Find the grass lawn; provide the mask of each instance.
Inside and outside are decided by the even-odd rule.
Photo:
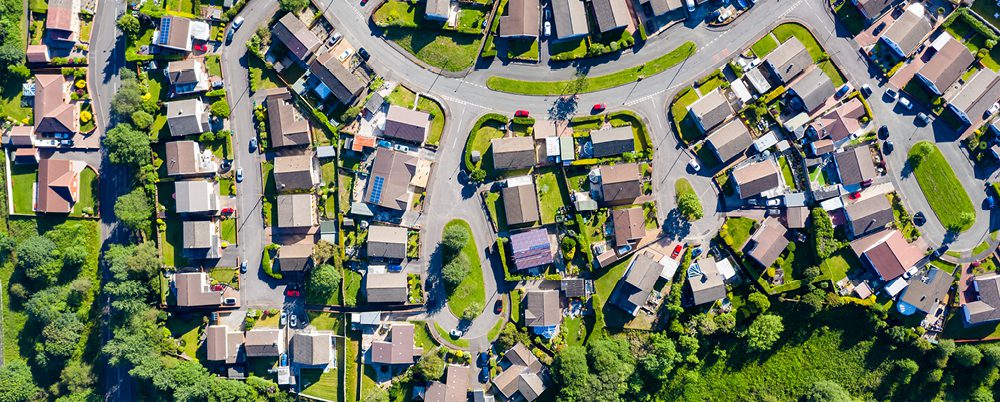
[[[973,255],[977,255],[985,251],[990,248],[990,246],[989,242],[984,240],[983,242],[974,248],[972,253]]]
[[[267,68],[263,61],[255,57],[248,57],[248,68],[251,79],[251,88],[255,88],[259,91],[260,90],[279,87],[280,80],[272,69]]]
[[[87,20],[81,19],[80,24],[80,32],[79,37],[81,42],[89,42],[91,35],[92,31],[93,21],[91,20]]]
[[[414,326],[414,344],[419,347],[423,348],[425,353],[433,349],[438,346],[438,344],[429,331],[430,331],[428,324],[423,321],[410,321]]]
[[[563,61],[577,59],[585,57],[587,53],[586,38],[581,38],[579,39],[575,39],[556,42],[549,41],[549,52],[551,60]]]
[[[211,279],[219,283],[228,284],[237,289],[239,288],[238,283],[238,270],[235,268],[214,268],[208,273]]]
[[[692,89],[687,91],[675,100],[671,107],[671,116],[675,125],[675,129],[683,141],[690,144],[695,142],[705,135],[698,127],[694,120],[688,113],[688,107],[700,98],[698,92]]]
[[[212,75],[222,77],[222,72],[220,60],[220,55],[207,55],[204,61],[209,74]]]
[[[794,36],[805,46],[814,62],[818,62],[823,58],[825,53],[823,49],[817,41],[805,27],[796,23],[785,23],[778,26],[772,31],[779,41],[783,43],[788,39]]]
[[[11,164],[11,183],[13,195],[14,212],[18,214],[34,214],[33,206],[34,198],[34,186],[37,180],[37,166],[33,165],[19,165]]]
[[[309,322],[314,327],[319,330],[327,330],[332,331],[336,334],[340,334],[342,331],[342,326],[344,319],[342,315],[338,313],[318,312],[308,312]]]
[[[489,214],[496,224],[499,231],[503,231],[507,230],[507,225],[505,213],[501,196],[501,193],[493,191],[489,191],[486,196],[486,204]]]
[[[227,242],[232,246],[237,244],[237,234],[236,219],[223,219],[220,224],[220,235],[221,239]]]
[[[95,170],[88,166],[80,173],[79,196],[79,201],[74,206],[71,216],[81,216],[86,211],[92,214],[96,213],[99,196],[99,184],[97,174]]]
[[[442,30],[427,28],[408,28],[390,27],[385,30],[385,39],[395,42],[405,50],[413,54],[422,61],[434,67],[449,71],[460,71],[472,66],[477,56],[480,45],[480,35],[463,34]]]
[[[943,270],[949,273],[949,274],[954,275],[957,265],[951,263],[946,261],[937,259],[938,260],[933,260],[929,263],[933,266]]]
[[[262,177],[264,181],[264,193],[267,195],[273,195],[277,194],[276,183],[274,177],[272,173],[274,168],[273,163],[269,161],[261,161],[261,167]]]
[[[865,17],[860,12],[854,4],[848,1],[842,1],[840,5],[834,8],[835,13],[839,20],[847,29],[851,36],[855,36],[865,29],[867,22]]]
[[[629,264],[631,258],[625,258],[608,267],[602,271],[595,272],[598,276],[594,282],[596,294],[593,300],[594,308],[602,317],[596,320],[594,328],[590,334],[601,334],[604,327],[609,326],[605,319],[606,315],[599,313],[604,311],[606,302],[608,301],[615,287],[624,274]],[[608,306],[608,308],[614,309],[616,307]],[[626,314],[622,313],[615,316]]]
[[[226,177],[219,177],[219,184],[220,194],[223,196],[233,196],[237,194],[235,194],[234,179]]]
[[[702,208],[701,203],[699,198],[698,200],[697,194],[688,180],[681,178],[675,182],[675,199],[679,200],[682,195],[688,194],[692,194],[698,202],[698,208],[701,209]]]
[[[22,95],[21,81],[13,80],[5,80],[0,95],[0,117],[8,117],[22,123],[28,124],[32,115],[32,109],[28,107],[21,107]]]
[[[206,357],[200,347],[199,328],[201,327],[203,315],[195,315],[186,320],[181,319],[175,316],[168,320],[166,325],[172,336],[181,342],[184,354],[196,360],[200,360]],[[201,357],[198,353],[202,353]]]
[[[536,176],[536,189],[539,199],[539,205],[542,223],[545,224],[554,223],[559,209],[568,204],[568,196],[564,181],[559,178],[558,171],[554,169],[547,169],[539,172]]]
[[[779,44],[772,34],[768,33],[751,46],[752,51],[757,57],[762,58],[767,55],[776,48]]]
[[[469,241],[461,251],[469,261],[470,272],[460,284],[454,289],[448,289],[447,303],[450,310],[457,317],[461,317],[464,310],[471,305],[477,302],[479,306],[485,306],[485,295],[481,265],[481,261],[479,255],[474,236],[468,223],[463,220],[455,219],[447,223],[445,227],[445,231],[454,227],[458,227],[467,232]],[[482,312],[477,312],[477,316]]]
[[[862,267],[861,263],[851,249],[845,247],[820,263],[821,271],[830,275],[831,279],[835,282],[842,279],[855,267]],[[808,244],[803,244],[803,248],[807,248]]]
[[[794,176],[791,170],[790,164],[785,156],[781,156],[779,159],[781,169],[784,179],[785,183],[791,188],[791,191],[795,191],[795,183]]]
[[[982,48],[985,47],[987,38],[982,34],[961,18],[956,18],[951,25],[944,28],[954,37],[965,44],[974,55]],[[994,71],[1000,70],[1000,48],[994,46],[981,60],[982,64]],[[983,17],[992,18],[992,13],[988,15],[980,13]]]
[[[345,269],[344,276],[344,287],[345,296],[344,305],[353,307],[365,302],[365,297],[363,293],[363,289],[361,287],[362,279],[362,275],[355,271]]]
[[[492,140],[504,137],[504,132],[500,130],[504,122],[494,121],[491,120],[483,125],[474,135],[473,144],[471,150],[474,151],[478,151],[483,158],[481,159],[486,159],[486,154],[489,149]]]
[[[742,248],[742,247],[749,238],[756,222],[752,219],[740,217],[728,218],[723,226],[723,230],[725,230],[733,240],[733,247],[738,250]]]
[[[173,11],[177,11],[185,13],[195,14],[194,5],[192,0],[166,0],[166,10]]]
[[[586,342],[591,329],[593,328],[593,314],[592,316],[569,318],[564,318],[561,330],[567,345],[571,346],[578,345],[584,345]]]
[[[539,43],[537,39],[531,38],[533,39],[508,39],[507,44],[507,57],[511,59],[518,60],[537,61],[539,58]]]
[[[581,76],[577,79],[564,81],[524,81],[493,76],[488,79],[487,86],[493,90],[518,94],[533,95],[557,95],[594,92],[635,82],[641,77],[648,77],[660,73],[681,63],[697,51],[697,46],[692,42],[686,42],[674,50],[660,57],[642,65],[605,75],[593,77]]]
[[[183,233],[182,228],[182,222],[176,214],[168,214],[167,219],[164,220],[166,228],[163,240],[160,242],[162,259],[165,266],[170,267],[175,267],[184,266],[187,262],[182,252]]]
[[[846,79],[837,69],[833,62],[829,60],[825,60],[819,64],[819,68],[830,78],[832,83],[835,87],[839,87],[846,83]]]
[[[469,345],[469,341],[465,339],[456,339],[451,336],[445,329],[435,322],[434,324],[435,330],[442,338],[447,339],[451,343],[456,346],[462,348],[467,348]]]
[[[387,1],[376,10],[372,17],[372,21],[379,26],[407,26],[414,27],[419,25],[418,14],[420,14],[420,19],[423,20],[423,12],[417,6],[405,1]]]
[[[354,175],[348,175],[340,174],[340,185],[338,189],[340,200],[341,212],[347,212],[350,208],[353,186],[355,179]],[[327,208],[330,207],[328,198]]]
[[[335,369],[331,369],[324,373],[322,369],[307,369],[303,368],[300,372],[301,389],[300,394],[307,396],[311,396],[327,400],[334,401],[339,400],[340,391],[339,382],[339,372]]]
[[[929,147],[929,153],[912,169],[922,192],[935,214],[944,226],[950,230],[963,231],[971,227],[975,219],[975,211],[970,198],[955,175],[948,162],[940,151],[934,144],[925,141],[917,144],[910,150],[909,157],[913,158],[919,148],[925,146]]]
[[[346,356],[345,371],[346,401],[358,401],[358,359],[360,339],[360,333],[356,333],[352,332],[347,342],[345,356]]]

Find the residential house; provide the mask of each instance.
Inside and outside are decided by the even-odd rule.
[[[316,203],[315,196],[311,194],[282,194],[277,196],[277,205],[276,209],[277,217],[277,228],[305,228],[317,225]]]
[[[523,169],[533,167],[537,162],[534,141],[531,137],[506,137],[506,138],[491,139],[491,148],[494,168],[498,170],[506,170]]]
[[[367,298],[367,302],[371,304],[380,303],[385,303],[402,304],[408,302],[408,291],[407,278],[405,273],[372,273],[370,270],[365,276],[365,290]]]
[[[385,103],[384,97],[377,92],[371,92],[371,93],[364,105],[363,110],[368,117],[374,116],[377,112],[381,111],[383,106]]]
[[[217,172],[218,168],[210,149],[201,150],[199,143],[194,141],[172,141],[165,144],[165,151],[166,159],[164,162],[166,166],[168,176],[180,178],[202,176],[212,176]]]
[[[367,256],[370,258],[376,258],[396,260],[401,260],[406,258],[408,236],[407,229],[403,227],[378,225],[370,225],[367,240]]]
[[[562,321],[562,311],[560,305],[559,290],[542,290],[534,289],[526,291],[525,298],[524,325],[529,328],[534,335],[540,335],[549,340],[558,333],[559,327]]]
[[[604,205],[614,206],[627,205],[636,203],[643,193],[639,165],[635,163],[624,163],[613,165],[605,165],[600,167],[601,179],[601,190],[603,197]]]
[[[615,209],[611,211],[611,218],[613,222],[615,245],[617,247],[622,247],[627,246],[642,239],[646,234],[644,213],[642,207],[631,207],[624,209]]]
[[[79,39],[79,35],[81,24],[79,16],[81,9],[81,0],[49,0],[45,14],[45,27],[50,43],[57,44],[61,46],[73,46]]]
[[[701,131],[707,133],[725,121],[726,119],[734,114],[734,110],[726,98],[720,90],[716,89],[703,96],[693,103],[688,108],[688,112]]]
[[[208,274],[204,272],[191,272],[187,273],[178,273],[174,275],[174,284],[176,295],[176,302],[178,307],[197,307],[218,306],[222,304],[222,292],[211,290]]]
[[[160,20],[160,26],[153,32],[152,44],[164,48],[176,51],[189,52],[192,50],[192,29],[197,30],[201,29],[200,25],[205,25],[207,31],[207,24],[193,21],[187,18],[174,15],[164,15]]]
[[[422,348],[414,347],[414,325],[410,324],[392,323],[387,340],[373,341],[370,348],[371,354],[371,363],[383,365],[396,366],[408,366],[413,364],[416,358],[423,354]]]
[[[851,248],[863,263],[870,268],[884,281],[890,281],[900,277],[906,272],[914,268],[924,256],[923,250],[907,242],[898,230],[889,230],[875,233],[855,240],[851,242]]]
[[[848,223],[847,227],[849,233],[855,237],[858,237],[870,232],[878,231],[882,229],[893,222],[894,218],[891,206],[887,198],[881,195],[877,195],[862,199],[849,204],[845,205],[844,209]]]
[[[836,145],[842,144],[857,134],[861,134],[864,125],[861,120],[866,116],[866,111],[864,105],[860,99],[855,97],[815,119],[809,126],[808,130],[814,138],[821,139],[829,139]]]
[[[687,282],[692,293],[694,306],[711,303],[726,298],[727,294],[724,277],[720,272],[716,262],[712,257],[706,257],[700,259],[688,269],[687,278]]]
[[[610,298],[611,303],[633,316],[637,315],[640,309],[644,306],[662,271],[662,266],[647,253],[638,253],[632,261],[622,278],[618,283]]]
[[[493,385],[504,399],[509,400],[531,402],[540,396],[551,383],[547,370],[535,355],[522,343],[518,343],[509,350],[505,352],[500,363],[501,373],[493,379]]]
[[[989,68],[984,68],[975,73],[971,78],[966,80],[965,85],[947,92],[944,96],[947,100],[949,109],[954,112],[957,117],[969,126],[977,126],[988,117],[987,113],[991,107],[1000,97],[1000,75]]]
[[[256,328],[245,332],[245,348],[247,357],[277,357],[284,352],[284,342],[282,342],[282,330],[271,328]]]
[[[863,183],[870,182],[877,177],[878,173],[872,161],[870,148],[866,145],[862,145],[851,149],[843,150],[834,154],[833,160],[839,176],[841,184],[852,189],[857,189],[850,186],[856,186],[860,187]]]
[[[265,99],[267,114],[269,135],[272,147],[276,148],[298,146],[307,146],[311,144],[311,132],[309,120],[298,111],[288,90],[283,88],[279,90],[271,92]]]
[[[304,272],[310,269],[313,264],[312,253],[313,255],[313,244],[310,242],[299,243],[280,246],[275,260],[278,268],[282,273],[299,272]]]
[[[745,79],[758,94],[762,95],[770,91],[772,87],[771,83],[767,79],[764,75],[763,70],[766,67],[761,65],[747,70],[744,77]]]
[[[914,2],[907,6],[903,14],[892,23],[882,34],[879,38],[895,55],[901,59],[905,59],[909,57],[932,31],[933,27],[927,15],[927,12],[923,4]]]
[[[543,228],[539,228],[510,235],[510,254],[515,266],[516,270],[521,271],[547,265],[553,263],[553,254],[547,231]]]
[[[773,217],[767,217],[753,234],[744,248],[744,252],[761,265],[766,268],[772,266],[788,245],[789,241],[785,236],[787,231],[786,227],[777,219]]]
[[[412,193],[409,189],[410,183],[413,179],[417,170],[418,159],[412,155],[383,148],[379,148],[375,154],[369,179],[365,191],[364,200],[371,204],[392,210],[403,211],[407,210]]]
[[[27,63],[32,64],[36,63],[38,64],[45,63],[49,63],[51,60],[51,54],[48,46],[42,44],[37,45],[28,45],[26,49],[26,59]]]
[[[209,122],[209,116],[208,105],[204,104],[199,97],[190,99],[170,101],[166,103],[167,113],[167,125],[173,137],[180,137],[189,135],[200,134],[211,130]]]
[[[899,302],[896,306],[898,311],[904,315],[911,315],[918,311],[927,314],[934,313],[937,307],[943,303],[955,278],[950,274],[936,267],[931,267],[927,272],[912,276],[908,281],[908,286],[899,294]]]
[[[202,214],[213,215],[220,210],[220,203],[217,186],[213,181],[202,180],[175,181],[175,209],[178,214]]]
[[[540,217],[538,198],[534,183],[531,176],[526,176],[526,183],[517,183],[513,187],[511,184],[512,180],[508,180],[508,185],[501,190],[507,226],[529,225],[539,221]]]
[[[802,43],[795,37],[790,37],[767,55],[763,58],[763,63],[769,70],[771,74],[778,82],[786,84],[800,74],[808,67],[813,65],[813,61],[808,51]]]
[[[658,17],[674,11],[679,11],[684,9],[684,3],[680,0],[641,0],[640,4],[647,16],[652,17]]]
[[[273,174],[277,189],[280,192],[303,190],[307,190],[311,189],[318,184],[318,179],[312,152],[307,152],[303,154],[280,156],[275,157],[273,163]]]
[[[869,22],[876,20],[886,11],[900,0],[850,0],[856,6],[858,10],[867,20]]]
[[[313,90],[320,98],[325,100],[331,95],[342,104],[350,106],[366,87],[359,79],[342,65],[333,52],[326,52],[316,57],[309,65],[309,72],[314,79],[310,80]]]
[[[224,325],[209,325],[206,329],[206,353],[208,361],[219,362],[226,364],[235,364],[239,362],[243,362],[245,358],[245,351],[243,350],[244,338],[244,332],[232,332]]]
[[[589,33],[586,6],[583,0],[552,0],[551,4],[554,26],[553,36],[559,40],[566,40],[585,36]]]
[[[290,54],[294,56],[297,61],[304,63],[308,62],[312,57],[314,53],[322,44],[322,42],[295,13],[289,12],[284,15],[271,29],[272,38],[276,38],[281,43],[288,49]]]
[[[193,221],[187,220],[182,222],[183,244],[183,253],[186,258],[190,260],[217,259],[221,257],[222,250],[218,223],[209,220]]]
[[[400,140],[420,145],[425,141],[431,120],[431,116],[425,112],[402,107],[395,105],[390,105],[386,115],[383,136]]]
[[[934,53],[930,60],[919,69],[915,76],[935,95],[942,96],[965,72],[976,59],[964,44],[953,38],[950,33],[943,30],[931,44]]]
[[[812,141],[809,145],[812,155],[817,157],[832,152],[836,150],[836,145],[833,140],[829,139],[823,139],[821,140],[816,140]]]
[[[622,126],[620,127],[612,127],[591,131],[590,136],[593,147],[593,157],[600,158],[616,156],[635,151],[635,143],[632,126]]]
[[[166,73],[167,78],[171,85],[172,94],[177,95],[184,95],[199,92],[203,92],[208,90],[210,86],[208,72],[201,58],[189,58],[181,60],[168,62]]]
[[[740,119],[735,119],[720,127],[713,132],[706,138],[705,142],[709,148],[721,162],[725,162],[745,153],[745,152],[753,143],[753,139],[748,129]]]
[[[443,22],[448,20],[450,12],[451,6],[450,0],[427,0],[425,6],[425,11],[424,18],[428,20],[441,21]]]
[[[85,162],[47,158],[39,160],[36,189],[34,211],[41,213],[52,213],[67,214],[73,211],[74,206],[80,199],[80,174],[86,166]]]
[[[627,27],[631,22],[631,18],[628,5],[625,0],[592,0],[591,5],[593,9],[593,16],[595,20],[599,33],[607,33],[619,29]]]
[[[745,199],[750,198],[765,193],[770,192],[783,186],[783,179],[776,163],[773,158],[768,157],[761,160],[741,165],[733,169],[731,173],[734,186],[740,198]]]
[[[1000,320],[1000,274],[996,273],[988,273],[975,276],[972,279],[972,288],[975,292],[975,299],[971,301],[967,301],[962,307],[964,322],[968,325],[976,325]]]
[[[427,387],[423,399],[426,401],[449,402],[468,402],[469,383],[471,376],[471,369],[467,366],[462,366],[450,363],[447,367],[445,382],[434,381]]]
[[[298,331],[293,336],[291,342],[292,362],[299,365],[311,367],[326,367],[332,364],[335,366],[335,361],[334,340],[331,332],[325,331],[316,331],[308,332]]]
[[[831,80],[823,70],[818,68],[814,68],[799,79],[789,87],[789,92],[795,96],[801,103],[803,110],[811,114],[825,105],[827,100],[835,94],[836,90]]]
[[[540,4],[539,0],[511,0],[507,3],[506,14],[501,16],[498,36],[506,38],[537,38],[539,32],[540,10]]]
[[[785,224],[790,229],[806,229],[806,223],[810,215],[810,211],[808,207],[803,206],[787,207],[786,205],[785,214]]]
[[[58,74],[37,74],[35,78],[35,91],[33,111],[34,119],[34,131],[36,136],[47,137],[68,138],[79,131],[80,126],[79,117],[79,107],[76,102],[71,102],[70,90],[72,85],[72,81],[67,80],[65,76]]]

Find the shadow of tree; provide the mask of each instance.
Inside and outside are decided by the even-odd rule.
[[[686,237],[690,232],[692,225],[686,218],[685,219],[677,208],[674,208],[669,211],[661,229],[664,236],[673,240],[680,240]]]

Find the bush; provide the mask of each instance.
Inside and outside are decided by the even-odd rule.
[[[153,116],[146,112],[142,110],[134,111],[131,116],[133,124],[140,129],[147,129],[153,124],[154,120]]]
[[[442,269],[442,274],[445,284],[451,288],[457,287],[471,272],[470,262],[464,254],[459,254],[451,259]]]
[[[218,118],[227,118],[230,114],[230,109],[227,100],[223,98],[212,103],[210,110],[211,115]]]
[[[270,244],[265,247],[263,251],[262,258],[262,267],[267,275],[275,279],[283,279],[283,274],[276,272],[274,272],[273,267],[272,254],[278,250],[280,246],[276,244]]]

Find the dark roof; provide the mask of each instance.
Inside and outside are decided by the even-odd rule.
[[[303,154],[279,156],[275,157],[273,161],[273,170],[272,172],[278,191],[300,190],[312,188],[316,183],[316,178],[313,172],[313,156],[311,151]]]
[[[977,300],[967,302],[963,307],[963,312],[965,317],[965,321],[971,324],[977,324],[987,322],[1000,320],[1000,274],[994,273],[987,273],[989,274],[980,275],[973,277],[973,285],[978,297]]]
[[[408,235],[407,229],[403,227],[379,225],[370,225],[367,243],[367,254],[369,258],[377,258],[402,259],[406,258]]]
[[[641,0],[640,4],[648,4],[654,16],[660,16],[674,10],[680,9],[684,7],[682,0]]]
[[[295,57],[302,61],[307,61],[312,57],[313,53],[323,42],[311,32],[306,24],[293,13],[289,12],[282,17],[272,28],[272,35],[285,45]]]
[[[275,259],[278,268],[283,272],[302,272],[311,268],[313,262],[312,258],[313,248],[313,244],[309,243],[297,243],[281,246]]]
[[[871,158],[869,147],[865,144],[848,150],[841,151],[835,154],[835,162],[841,182],[845,186],[859,184],[867,180],[877,177],[877,172]]]
[[[780,173],[776,164],[772,158],[768,158],[761,161],[754,162],[740,166],[732,170],[732,174],[734,182],[738,189],[742,199],[750,198],[764,192],[778,187],[781,182]]]
[[[813,64],[813,60],[804,45],[796,37],[791,37],[776,48],[764,58],[764,61],[778,80],[787,83],[795,77],[804,71],[805,68]]]
[[[563,292],[565,297],[586,297],[586,280],[579,278],[575,278],[573,279],[562,279],[560,282],[560,287]]]
[[[537,162],[534,141],[531,137],[510,137],[491,140],[491,150],[495,169],[507,170],[514,169],[521,169],[534,166]]]
[[[511,256],[517,269],[522,270],[528,269],[549,264],[553,262],[553,257],[547,231],[543,228],[540,228],[510,235]]]
[[[616,247],[621,247],[627,245],[632,241],[638,240],[645,236],[645,219],[642,207],[631,207],[631,208],[611,210],[611,217],[613,221],[615,242]]]
[[[783,224],[773,217],[767,217],[751,237],[745,248],[747,253],[752,258],[765,267],[769,267],[773,265],[789,243],[785,235],[787,230]]]
[[[627,3],[623,0],[593,0],[591,1],[597,25],[599,31],[603,33],[626,26],[630,23],[630,18]]]
[[[831,80],[822,69],[814,68],[800,79],[791,85],[789,89],[801,100],[806,111],[812,112],[824,105],[827,99],[834,95],[836,90]]]
[[[925,313],[931,313],[938,303],[942,302],[950,288],[955,278],[949,274],[935,267],[933,267],[924,274],[914,275],[908,282],[908,286],[904,289],[900,295],[900,301],[904,302],[914,307],[918,310]]]
[[[918,3],[914,3],[906,9],[902,16],[895,20],[882,34],[881,38],[892,42],[896,44],[904,54],[904,56],[908,56],[914,52],[926,36],[930,34],[933,28],[929,20],[924,16],[928,11],[924,9],[922,5]]]
[[[700,121],[701,126],[706,132],[711,130],[723,122],[730,116],[734,114],[734,112],[726,97],[717,89],[700,98],[689,106],[688,110],[696,120]]]
[[[620,155],[626,152],[633,152],[635,148],[633,130],[631,126],[623,126],[619,127],[611,127],[589,132],[593,146],[593,157],[600,158]]]
[[[859,236],[867,232],[879,230],[892,223],[894,218],[891,206],[887,198],[881,195],[877,195],[849,204],[844,207],[847,216],[850,222],[850,227],[855,236]]]
[[[711,133],[705,140],[721,161],[725,162],[743,153],[753,144],[753,140],[748,129],[740,119],[734,119]]]
[[[415,357],[422,355],[422,349],[414,347],[414,325],[410,324],[392,324],[388,341],[373,341],[371,347],[371,358],[373,363],[382,364],[402,364],[409,365],[413,363]]]
[[[524,325],[528,327],[546,327],[559,325],[562,320],[562,315],[558,290],[530,290],[526,292],[525,298]]]
[[[604,202],[615,205],[634,202],[634,200],[642,195],[642,186],[640,180],[639,166],[635,163],[623,163],[625,164],[607,165],[601,167],[601,184]]]
[[[988,110],[1000,97],[1000,75],[987,67],[976,72],[962,87],[945,95],[951,108],[956,109],[964,113],[971,123],[975,124],[982,119]]]
[[[917,73],[921,77],[942,92],[946,90],[959,79],[973,62],[975,58],[965,45],[952,37],[950,33],[943,31],[935,42],[942,40],[946,42],[936,51],[932,57]]]
[[[870,20],[873,20],[877,18],[886,10],[900,0],[855,0],[859,10],[864,16]]]
[[[286,90],[266,96],[266,103],[269,129],[272,146],[277,147],[310,145],[311,141],[310,123],[298,110],[293,103],[291,94]]]
[[[449,402],[468,402],[468,393],[470,373],[470,368],[467,366],[462,366],[454,364],[449,364],[447,370],[446,378],[444,383],[437,381],[432,382],[427,388],[424,397],[424,401]]]
[[[322,54],[310,63],[309,71],[323,83],[341,103],[349,104],[363,91],[364,87],[360,80],[344,67],[340,63],[332,52],[328,52]]]
[[[368,272],[365,276],[365,282],[366,298],[368,303],[406,303],[408,290],[406,274],[402,272],[396,273],[374,273]]]
[[[584,1],[580,0],[552,0],[551,3],[554,25],[554,33],[556,38],[563,39],[580,35],[585,35],[589,33],[586,8]]]
[[[509,0],[505,9],[506,13],[500,17],[499,37],[537,37],[539,32],[540,16],[540,9],[539,0]]]
[[[645,303],[657,280],[662,269],[661,265],[645,253],[638,253],[611,295],[611,302],[625,311],[632,314]]]
[[[422,144],[424,142],[430,122],[430,115],[425,112],[406,108],[394,105],[391,105],[386,115],[383,135],[390,138],[394,138],[418,144]]]
[[[363,201],[391,209],[403,211],[407,209],[409,200],[408,191],[408,186],[416,171],[417,158],[407,154],[383,148],[379,148],[376,152],[372,165],[371,172],[365,192]]]
[[[539,213],[538,198],[536,193],[534,183],[511,187],[507,187],[502,190],[502,195],[507,225],[518,225],[528,223],[537,222],[540,216]]]
[[[332,359],[333,338],[331,332],[296,332],[292,338],[291,350],[293,357],[293,362],[307,366],[326,365],[330,364]]]
[[[167,115],[167,122],[171,135],[175,137],[199,134],[210,130],[207,107],[199,98],[192,98],[190,99],[171,101],[166,103]]]
[[[711,256],[697,260],[698,270],[690,272],[687,279],[688,284],[691,289],[694,303],[696,305],[700,305],[717,301],[726,297],[727,293],[724,278],[717,268],[716,262]]]

